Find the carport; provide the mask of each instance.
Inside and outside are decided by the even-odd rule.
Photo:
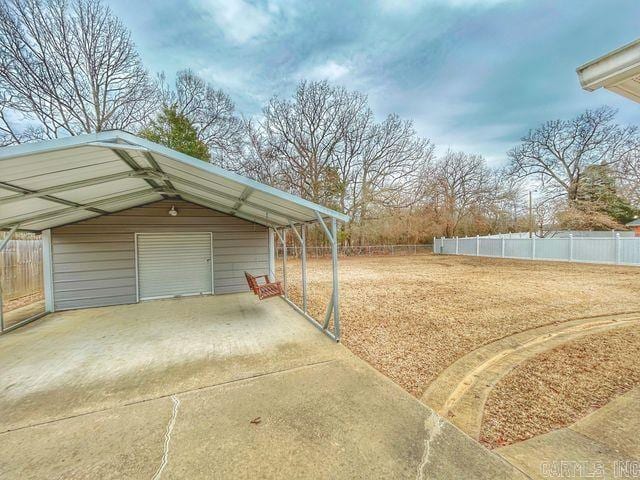
[[[337,478],[435,478],[524,479],[516,469],[469,438],[337,342],[340,332],[337,263],[337,222],[347,220],[344,215],[121,132],[110,132],[5,149],[0,155],[0,227],[13,233],[19,229],[43,232],[45,247],[47,321],[30,323],[0,338],[0,478],[47,478]],[[243,271],[274,276],[276,239],[284,245],[290,232],[302,246],[302,307],[274,299],[262,301],[247,291]],[[333,290],[321,323],[306,313],[305,253],[307,224],[318,221],[332,246]]]
[[[282,245],[286,263],[287,232],[300,244],[302,257],[302,305],[296,305],[287,297],[286,272],[283,279],[286,302],[335,341],[340,339],[337,249],[337,222],[349,220],[346,215],[122,131],[110,131],[5,148],[0,153],[0,230],[9,231],[0,245],[0,252],[17,230],[41,232],[43,240],[45,313],[72,309],[136,303],[142,300],[172,297],[242,292],[248,290],[243,275],[245,270],[255,275],[267,275],[274,281],[276,241]],[[318,223],[332,247],[333,286],[324,318],[319,321],[308,315],[306,277],[306,230],[309,223]],[[7,331],[28,323],[32,318],[6,329],[0,312],[0,331]]]

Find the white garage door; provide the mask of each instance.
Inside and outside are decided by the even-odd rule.
[[[209,294],[213,293],[212,262],[212,235],[208,233],[163,233],[161,234],[137,234],[137,260],[139,300],[187,295]]]

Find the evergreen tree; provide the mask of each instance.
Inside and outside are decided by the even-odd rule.
[[[610,167],[605,165],[591,165],[586,168],[580,181],[577,199],[577,206],[582,209],[586,209],[607,215],[621,224],[625,224],[631,221],[639,213],[629,202],[618,194],[614,175]]]
[[[196,129],[185,115],[178,113],[175,106],[165,106],[160,114],[151,122],[147,128],[140,132],[140,135],[149,140],[166,146],[190,156],[209,162],[210,160],[210,154],[207,145],[198,138],[198,133]]]

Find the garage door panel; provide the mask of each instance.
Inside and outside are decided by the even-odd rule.
[[[139,296],[141,300],[147,299],[187,295],[208,294],[213,293],[211,242],[211,233],[164,233],[162,234],[137,234],[138,253],[137,258],[138,268]]]

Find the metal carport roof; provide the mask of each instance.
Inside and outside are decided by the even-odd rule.
[[[300,223],[317,221],[319,217],[346,221],[350,218],[343,214],[152,142],[121,131],[109,131],[2,148],[0,152],[0,229],[13,229],[38,231],[107,214],[170,197],[176,197],[266,226],[279,227]]]

